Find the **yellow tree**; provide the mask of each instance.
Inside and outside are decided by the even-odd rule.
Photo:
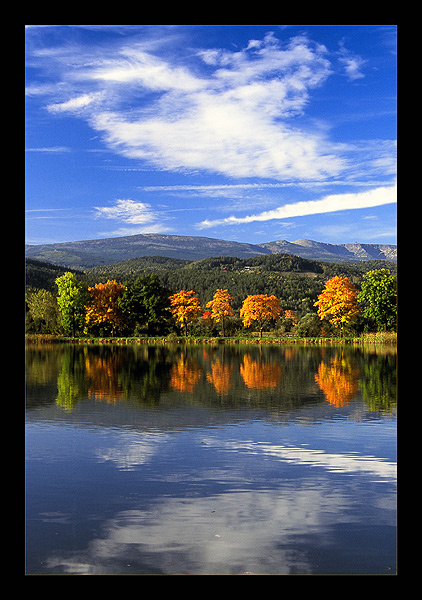
[[[313,306],[318,306],[318,315],[322,321],[325,317],[336,327],[340,327],[341,335],[343,335],[344,326],[354,320],[360,312],[357,301],[357,296],[358,292],[355,286],[351,283],[347,277],[335,276],[326,282],[324,289]]]
[[[279,299],[273,295],[271,297],[264,294],[259,295],[248,295],[244,301],[240,312],[240,316],[243,317],[243,323],[245,327],[249,327],[254,321],[258,321],[260,332],[260,336],[262,339],[262,330],[265,321],[274,321],[279,317],[282,312],[282,310]]]
[[[99,283],[94,286],[88,288],[91,298],[90,302],[86,309],[85,321],[88,329],[91,328],[101,327],[113,335],[117,332],[116,331],[124,326],[125,322],[124,318],[121,312],[117,301],[124,288],[122,284],[115,281],[108,280],[105,284]]]
[[[233,299],[233,297],[229,294],[227,289],[217,289],[214,295],[212,300],[206,304],[206,307],[212,309],[211,314],[211,318],[217,322],[221,321],[222,325],[222,335],[224,338],[224,318],[230,316],[234,316],[234,312],[230,304]]]
[[[193,322],[201,315],[202,311],[200,304],[200,299],[194,296],[195,292],[191,290],[189,291],[181,290],[181,291],[169,297],[170,301],[170,309],[176,321],[181,327],[185,327],[185,332],[187,336],[187,325]]]

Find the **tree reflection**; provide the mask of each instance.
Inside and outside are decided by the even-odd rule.
[[[391,353],[373,353],[365,357],[362,377],[360,381],[360,388],[364,400],[371,411],[386,411],[391,412],[396,406],[396,355]]]
[[[246,353],[243,358],[243,362],[240,366],[240,372],[246,386],[253,389],[263,389],[276,387],[280,382],[283,370],[280,364],[276,362],[265,362],[254,360],[250,354]]]
[[[152,348],[142,348],[92,347],[76,348],[71,345],[63,355],[61,369],[57,378],[58,394],[56,398],[56,403],[67,411],[72,410],[78,402],[91,396],[96,400],[115,403],[122,400],[133,401],[141,403],[154,404],[158,402],[162,392],[168,389],[170,365],[166,361],[158,349]]]
[[[352,365],[351,362],[341,355],[332,358],[329,364],[323,361],[319,364],[318,372],[315,376],[315,381],[324,393],[327,401],[336,406],[346,406],[358,391],[360,370]]]
[[[234,368],[234,364],[227,364],[221,361],[218,357],[215,362],[211,366],[211,373],[207,374],[207,379],[214,387],[217,393],[223,395],[227,395],[231,385],[230,379]]]
[[[76,351],[75,347],[71,346],[68,352],[63,353],[62,362],[62,366],[57,379],[57,388],[58,394],[56,398],[56,404],[68,411],[72,410],[81,397],[86,396],[88,390],[89,384],[85,376],[85,371],[83,357],[81,353]]]
[[[247,403],[251,407],[251,400],[270,403],[273,409],[286,411],[288,406],[301,406],[316,396],[316,385],[324,393],[326,401],[336,406],[346,406],[359,393],[367,410],[390,412],[396,407],[396,353],[363,348],[317,348],[297,347],[281,348],[226,346],[215,347],[139,345],[128,346],[106,345],[86,346],[65,345],[49,349],[34,349],[27,352],[27,407],[54,402],[68,412],[79,402],[88,399],[104,402],[126,402],[154,406],[160,402],[162,395],[171,390],[194,396],[189,401],[198,404],[211,404],[223,400],[238,404],[245,402],[245,387],[249,390]]]
[[[170,371],[170,365],[168,362],[168,355],[163,349],[155,347],[135,347],[129,359],[126,359],[124,367],[119,373],[119,384],[123,387],[125,399],[144,405],[154,406],[158,404],[160,400],[161,394],[169,389]]]
[[[123,390],[119,384],[119,373],[123,367],[119,358],[114,353],[110,355],[94,355],[91,353],[86,355],[85,360],[85,371],[89,384],[88,394],[93,396],[97,400],[105,400],[108,402],[115,402],[124,395]]]
[[[199,382],[203,371],[202,367],[193,359],[187,357],[182,353],[177,359],[170,372],[170,387],[177,391],[191,393]]]

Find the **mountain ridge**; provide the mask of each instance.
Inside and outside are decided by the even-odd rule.
[[[137,234],[137,235],[37,245],[26,245],[25,253],[26,257],[76,269],[83,269],[120,262],[128,259],[146,256],[161,256],[191,260],[201,260],[205,258],[223,256],[231,256],[239,258],[247,258],[278,253],[291,254],[309,259],[333,262],[357,262],[375,259],[397,261],[397,246],[389,244],[370,244],[358,243],[332,244],[305,239],[301,239],[290,242],[286,240],[278,240],[257,244],[197,236],[186,236],[155,234]]]

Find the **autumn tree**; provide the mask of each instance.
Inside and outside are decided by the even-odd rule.
[[[61,315],[62,324],[64,331],[67,335],[71,335],[75,336],[77,331],[83,329],[85,314],[85,305],[89,297],[87,286],[76,278],[75,273],[67,272],[55,280],[58,290],[57,302]]]
[[[282,312],[280,301],[275,295],[269,296],[265,294],[261,294],[257,295],[248,295],[246,299],[243,302],[240,312],[240,316],[243,317],[243,323],[245,327],[249,327],[254,321],[258,322],[260,332],[260,336],[262,339],[262,331],[265,322],[273,321],[277,320]]]
[[[105,284],[99,283],[92,287],[88,288],[91,298],[86,310],[86,315],[85,320],[88,329],[95,329],[100,327],[113,336],[120,329],[125,325],[124,316],[118,305],[118,300],[124,289],[123,285],[113,280],[108,280]]]
[[[375,323],[378,331],[385,330],[395,330],[396,326],[397,310],[397,300],[396,277],[387,269],[380,269],[367,272],[363,277],[360,292],[357,299],[363,305],[362,312],[363,317]]]
[[[230,316],[234,316],[234,312],[230,304],[234,298],[229,294],[227,289],[217,289],[214,295],[212,300],[206,304],[206,307],[212,309],[211,314],[211,318],[216,322],[222,322],[222,336],[224,337],[225,334],[224,329],[224,318]]]
[[[185,327],[185,333],[187,337],[187,327],[189,323],[193,323],[201,315],[202,311],[199,298],[195,297],[195,292],[192,290],[188,291],[183,290],[169,297],[170,303],[170,310],[177,324],[179,324],[182,328]]]
[[[318,315],[321,320],[326,319],[337,328],[339,327],[343,336],[344,327],[354,320],[358,315],[360,311],[357,302],[357,290],[347,277],[343,277],[335,276],[326,282],[324,289],[313,306],[318,306]]]

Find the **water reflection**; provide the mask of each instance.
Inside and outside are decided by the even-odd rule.
[[[254,360],[250,353],[244,354],[243,362],[240,367],[240,373],[245,383],[248,388],[259,389],[274,388],[279,385],[281,379],[283,368],[279,361],[266,362],[262,362],[262,360]]]
[[[170,385],[172,388],[181,392],[192,393],[199,382],[200,381],[203,370],[196,360],[186,357],[185,354],[181,354],[172,368],[170,376]]]
[[[186,346],[62,346],[27,349],[27,566],[29,574],[241,574],[392,573],[395,568],[395,455],[396,357],[395,352],[338,347]]]
[[[220,402],[256,404],[280,402],[298,404],[307,400],[327,402],[337,407],[348,406],[356,397],[363,398],[369,411],[392,411],[396,405],[396,355],[387,349],[383,354],[378,347],[374,352],[341,347],[309,348],[305,347],[175,346],[70,346],[27,350],[28,402],[41,401],[43,397],[37,389],[38,399],[31,397],[31,386],[42,384],[43,388],[58,386],[54,402],[66,411],[71,411],[79,402],[89,398],[108,403],[134,402],[139,404],[158,405],[163,395],[173,391],[191,397],[190,402],[208,405],[219,399]]]
[[[146,509],[136,509],[120,512],[108,521],[102,537],[91,542],[87,548],[76,556],[71,554],[57,554],[49,559],[48,567],[53,570],[59,568],[66,573],[93,574],[131,572],[131,564],[147,573],[188,574],[296,574],[310,574],[314,571],[306,548],[312,545],[330,546],[330,523],[337,515],[339,501],[346,510],[349,502],[346,496],[334,498],[325,485],[311,490],[305,485],[279,498],[268,491],[232,492],[219,496],[196,498],[163,498]],[[294,538],[301,540],[295,552],[290,549]],[[250,514],[256,515],[251,522]]]
[[[359,386],[359,381],[360,369],[352,365],[350,360],[340,355],[331,358],[329,363],[322,360],[318,368],[318,372],[315,376],[315,380],[319,387],[323,391],[328,402],[337,406],[344,406],[349,404],[351,400],[355,397]]]
[[[232,384],[231,380],[231,376],[234,369],[234,364],[227,364],[218,358],[211,363],[211,373],[207,373],[207,381],[211,383],[214,387],[217,393],[223,395],[227,395]]]

